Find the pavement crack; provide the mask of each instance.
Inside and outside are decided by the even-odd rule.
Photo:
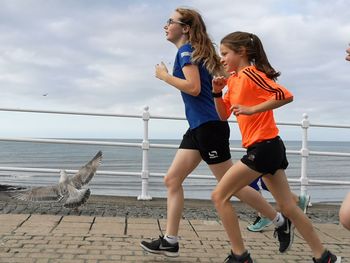
[[[89,229],[88,233],[90,233],[91,230],[95,222],[96,218],[97,217],[94,217],[90,226]]]
[[[10,232],[13,234],[14,234],[18,228],[19,229],[25,222],[27,222],[32,215],[31,213],[27,218],[24,219],[21,223],[17,225],[15,229]]]
[[[163,231],[162,231],[159,218],[157,218],[157,222],[159,230],[161,234],[161,236],[164,236]]]
[[[128,223],[128,211],[125,215],[125,222],[124,235],[127,235]]]
[[[60,224],[63,219],[64,216],[61,216],[61,218],[59,220],[53,227],[49,232],[50,233],[52,233],[56,227]]]
[[[194,227],[189,219],[187,219],[188,222],[192,229],[195,233],[198,238],[200,237],[198,233]],[[199,239],[199,240],[201,244],[202,246],[203,244],[203,243],[201,239]]]

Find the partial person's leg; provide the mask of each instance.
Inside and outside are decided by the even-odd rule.
[[[264,181],[273,196],[280,208],[282,213],[291,220],[293,224],[309,245],[314,254],[315,258],[320,258],[325,250],[321,242],[310,221],[307,217],[297,205],[292,196],[288,183],[284,170],[280,169],[273,175],[269,174],[264,176]]]
[[[255,209],[257,211],[263,216],[271,220],[275,219],[277,212],[266,200],[261,194],[249,186],[244,186],[244,187],[234,194],[234,196],[235,196],[243,202],[247,204],[251,207]]]
[[[294,200],[296,204],[299,204],[299,196],[297,195],[293,192],[291,192],[293,200]],[[261,185],[264,190],[269,191],[269,190],[264,181],[264,177],[262,177],[261,180]],[[280,209],[277,204],[276,209],[278,211],[280,211]],[[302,209],[303,211],[305,210],[303,209]],[[300,205],[299,207],[301,208]]]
[[[184,205],[184,196],[182,184],[185,179],[198,165],[202,159],[198,151],[197,150],[183,149],[178,149],[173,161],[164,179],[164,182],[166,186],[168,191],[167,196],[167,220],[166,233],[167,235],[176,236],[178,235],[179,224],[181,219]]]
[[[346,229],[350,230],[350,191],[345,198],[340,208],[339,213],[339,218],[340,222]]]

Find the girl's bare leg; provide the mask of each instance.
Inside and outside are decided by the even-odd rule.
[[[309,245],[314,254],[315,258],[320,258],[325,249],[322,244],[309,219],[297,205],[292,196],[288,183],[284,170],[279,170],[273,175],[264,175],[264,181],[277,203],[281,210],[284,215],[291,220],[293,224]]]
[[[245,203],[259,212],[266,217],[272,220],[276,217],[276,210],[267,202],[265,198],[254,189],[249,186],[245,186],[234,195],[241,201]],[[228,170],[228,169],[232,167],[233,163],[231,160],[218,164],[212,165],[208,165],[214,175],[219,182],[223,176]]]
[[[214,190],[212,194],[212,199],[223,224],[229,239],[231,243],[233,253],[239,255],[243,254],[246,250],[244,246],[239,226],[239,222],[235,210],[230,202],[230,198],[234,195],[239,192],[239,190],[246,186],[260,175],[260,173],[254,171],[248,167],[240,161],[238,161],[227,171]]]
[[[176,154],[172,163],[164,179],[164,182],[166,186],[168,191],[167,198],[167,219],[166,234],[168,235],[177,236],[178,234],[179,226],[182,215],[184,204],[184,196],[182,184],[185,179],[198,165],[202,159],[198,151],[196,150],[183,149],[179,149]]]

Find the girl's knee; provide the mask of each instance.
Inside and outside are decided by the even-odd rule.
[[[220,209],[225,203],[227,200],[227,198],[219,191],[214,189],[214,190],[211,194],[211,199],[216,209]]]
[[[175,189],[180,187],[181,186],[181,182],[178,182],[180,181],[176,179],[176,177],[170,175],[166,175],[163,180],[164,185],[168,188],[166,189]]]
[[[214,189],[211,194],[211,199],[215,206],[217,206],[221,201],[222,203],[222,199],[220,195],[220,192]]]

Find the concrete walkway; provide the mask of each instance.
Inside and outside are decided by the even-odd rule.
[[[114,217],[62,215],[14,214],[0,214],[0,262],[48,263],[49,262],[65,263],[149,262],[223,262],[230,249],[227,238],[221,223],[217,220],[183,219],[181,225],[180,258],[170,258],[144,253],[138,244],[143,238],[156,237],[161,234],[160,228],[164,231],[166,221],[164,219],[144,218]],[[240,222],[246,245],[256,262],[260,263],[303,262],[312,262],[310,250],[303,240],[296,234],[293,246],[290,251],[282,255],[278,251],[278,244],[273,237],[273,227],[262,233],[252,233],[246,230],[247,222],[242,220]],[[326,247],[338,255],[342,255],[342,262],[350,262],[350,233],[337,224],[331,223],[316,223],[315,227]]]

